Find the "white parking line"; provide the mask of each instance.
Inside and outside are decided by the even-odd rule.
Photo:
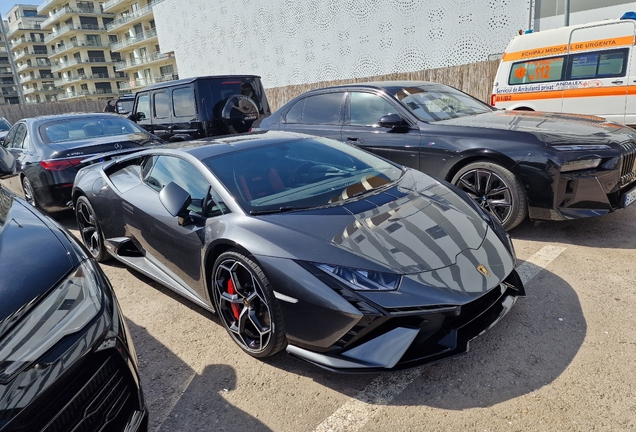
[[[375,379],[361,392],[342,406],[323,422],[316,427],[315,432],[353,432],[358,431],[380,410],[403,391],[406,387],[423,373],[423,367],[402,372],[382,375]],[[549,245],[541,249],[516,269],[525,285],[528,282],[562,253],[567,248],[559,246]]]

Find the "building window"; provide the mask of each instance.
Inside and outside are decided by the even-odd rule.
[[[174,70],[173,65],[166,65],[168,66],[164,66],[160,67],[160,72],[162,76],[165,75],[172,75],[174,74]]]

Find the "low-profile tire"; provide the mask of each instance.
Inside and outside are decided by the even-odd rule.
[[[482,207],[491,213],[503,226],[507,230],[512,229],[524,220],[527,215],[527,202],[525,189],[516,176],[510,171],[498,163],[487,161],[478,161],[469,164],[459,170],[452,179],[453,184],[464,191]]]
[[[34,207],[39,208],[40,207],[35,196],[34,190],[29,179],[25,176],[23,176],[21,182],[24,195],[26,201]]]
[[[80,236],[83,243],[95,260],[99,262],[104,262],[111,258],[105,247],[102,231],[94,211],[87,197],[81,195],[75,203],[75,213]]]
[[[215,262],[212,274],[212,287],[215,307],[222,323],[234,341],[248,354],[257,358],[262,358],[274,355],[283,349],[286,345],[286,338],[282,315],[270,284],[262,270],[252,259],[237,251],[231,250],[220,255]]]

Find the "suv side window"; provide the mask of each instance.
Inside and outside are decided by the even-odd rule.
[[[350,102],[350,124],[360,126],[372,126],[378,124],[378,120],[382,117],[389,114],[397,112],[397,109],[386,100],[378,95],[362,92],[352,92]]]
[[[341,92],[335,93],[327,93],[310,96],[301,100],[295,105],[291,109],[286,116],[286,123],[292,124],[296,123],[307,124],[340,124],[342,121],[342,116],[344,97],[346,93]]]
[[[192,87],[187,87],[183,88],[180,88],[173,90],[172,95],[173,109],[173,113],[175,117],[192,117],[196,115],[196,106],[194,94]]]
[[[169,118],[170,116],[170,100],[168,92],[164,91],[165,92],[158,92],[153,94],[153,117],[158,119]]]
[[[143,119],[150,119],[150,94],[144,94],[138,97],[136,111],[137,115],[143,114]]]

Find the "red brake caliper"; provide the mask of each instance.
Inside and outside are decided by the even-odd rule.
[[[232,303],[231,306],[232,311],[233,315],[237,321],[239,318],[240,311],[240,307],[237,303]],[[232,295],[236,294],[236,291],[234,287],[232,279],[228,279],[228,286],[227,291],[228,289],[228,294]]]

